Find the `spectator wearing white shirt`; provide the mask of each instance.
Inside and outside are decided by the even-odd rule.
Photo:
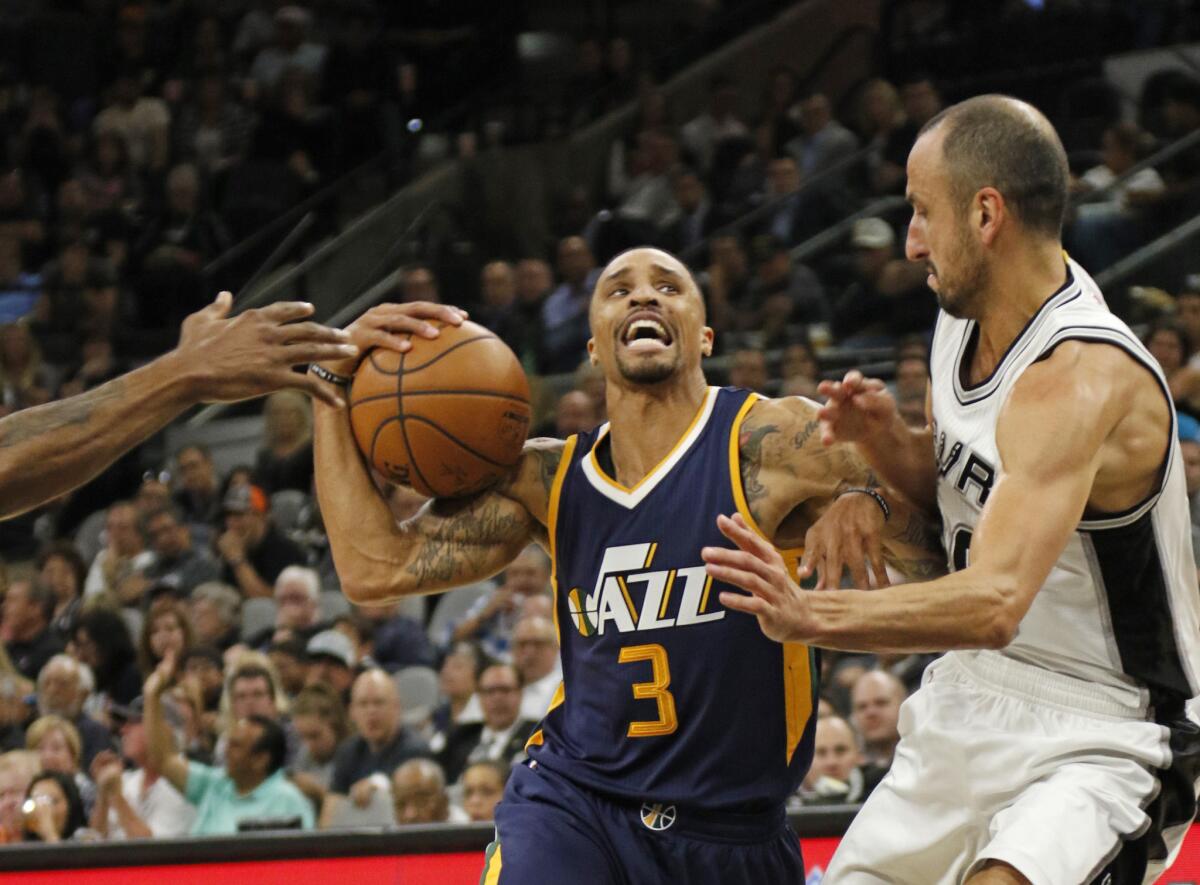
[[[140,601],[147,585],[143,572],[154,560],[154,553],[146,549],[139,523],[138,511],[131,501],[118,501],[108,508],[105,519],[105,547],[98,552],[92,562],[84,582],[84,597],[90,599],[105,593],[121,605],[133,605]]]
[[[260,50],[250,68],[250,77],[264,90],[274,89],[285,71],[292,67],[302,69],[313,82],[319,79],[327,54],[327,48],[307,39],[310,21],[309,14],[302,7],[289,5],[278,8],[274,18],[274,43]]]
[[[142,84],[134,73],[124,72],[114,80],[111,103],[98,113],[93,124],[95,133],[113,132],[119,135],[127,145],[131,167],[139,171],[155,171],[164,169],[168,160],[171,117],[168,105],[160,98],[142,95]]]
[[[748,136],[749,128],[735,113],[738,102],[737,86],[726,76],[716,76],[709,83],[709,106],[704,112],[686,123],[681,130],[681,138],[685,149],[694,159],[696,166],[706,175],[711,169],[716,148],[719,142],[725,139]]]
[[[108,839],[115,840],[138,838],[177,838],[189,833],[195,820],[196,810],[170,782],[149,766],[142,701],[139,696],[129,707],[112,709],[113,718],[120,721],[121,755],[136,767],[126,771],[120,758],[109,750],[98,754],[92,765],[92,775],[97,785],[98,794],[89,825]]]
[[[521,619],[514,628],[511,646],[513,663],[520,673],[524,684],[520,708],[520,718],[537,721],[545,716],[555,692],[563,680],[560,655],[553,623],[539,615]]]

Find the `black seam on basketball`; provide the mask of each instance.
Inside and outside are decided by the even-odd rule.
[[[422,416],[406,416],[402,424],[407,421],[412,421],[427,424],[439,432],[468,453],[489,464],[504,469],[508,469],[514,465],[499,462],[484,455],[462,441],[436,422]]]
[[[508,400],[526,405],[530,405],[529,400],[519,396],[491,391],[443,389],[410,391],[404,395],[408,397],[427,396],[432,395],[455,396],[459,395],[498,398]],[[351,402],[350,408],[352,409],[358,405],[387,399],[395,395],[390,393],[374,394]]]
[[[381,367],[376,361],[375,357],[377,348],[371,351],[368,355],[368,360],[373,368],[382,375],[398,375],[399,371],[389,371]],[[401,359],[401,363],[399,365],[403,366],[403,359]],[[400,357],[404,357],[402,353]]]
[[[400,366],[401,373],[416,372],[425,368],[435,363],[454,351],[471,343],[484,340],[498,339],[496,335],[492,334],[486,334],[473,337],[457,343],[448,348],[425,362],[408,369],[404,369],[404,361],[402,360]]]
[[[402,353],[396,374],[397,386],[395,395],[401,432],[407,454],[410,467],[422,484],[432,492],[434,488],[426,479],[418,464],[416,455],[413,450],[409,441],[406,426],[407,417],[404,412],[403,399],[403,378],[405,374],[404,366],[408,353]]]
[[[371,440],[371,444],[369,450],[369,456],[368,461],[373,467],[375,463],[375,457],[374,457],[377,440],[383,429],[390,423],[400,421],[399,416],[392,416],[379,423],[376,427]]]

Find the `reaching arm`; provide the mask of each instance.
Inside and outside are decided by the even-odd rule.
[[[822,382],[817,389],[829,400],[818,411],[822,441],[826,445],[842,442],[854,444],[863,459],[887,485],[930,514],[936,513],[936,462],[931,428],[913,429],[906,425],[899,414],[894,400],[881,380],[864,378],[859,371],[853,370],[847,374],[842,382]],[[926,413],[929,408],[927,391]]]
[[[183,754],[176,751],[162,709],[161,695],[167,689],[175,671],[175,653],[171,650],[147,680],[144,687],[144,722],[147,741],[148,767],[156,770],[181,792],[186,795],[187,773],[187,761]]]
[[[190,406],[201,401],[244,399],[286,386],[298,387],[332,399],[332,392],[316,386],[316,378],[291,372],[292,365],[352,352],[344,333],[299,320],[313,312],[310,305],[280,303],[259,311],[249,311],[232,320],[225,318],[232,302],[226,292],[216,302],[186,319],[178,348],[146,366],[78,396],[18,412],[0,420],[0,519],[18,515],[85,483]]]
[[[835,649],[889,652],[940,651],[961,648],[1001,648],[1008,644],[1090,502],[1112,512],[1133,504],[1151,491],[1169,427],[1165,401],[1147,372],[1128,372],[1129,358],[1114,348],[1070,342],[1059,347],[1052,356],[1028,369],[1014,388],[997,424],[997,441],[1004,467],[989,497],[970,548],[969,566],[937,580],[870,592],[855,591],[800,592],[772,556],[778,556],[743,527],[727,521],[721,526],[742,551],[707,549],[704,554],[712,575],[747,589],[751,594],[722,593],[722,604],[757,615],[765,632],[774,638],[801,641]],[[1131,414],[1130,403],[1138,403],[1145,413]]]

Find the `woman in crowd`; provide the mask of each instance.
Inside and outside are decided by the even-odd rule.
[[[47,402],[51,399],[54,383],[53,373],[43,359],[40,349],[27,324],[23,322],[14,322],[0,327],[0,417],[18,410]]]
[[[96,796],[95,787],[89,777],[81,771],[82,741],[78,730],[72,723],[57,715],[47,715],[39,718],[30,725],[26,735],[26,749],[38,752],[40,766],[44,772],[60,773],[70,778],[78,794],[82,798],[85,814],[89,813]]]
[[[334,753],[338,745],[349,733],[350,727],[346,709],[336,691],[325,684],[314,684],[301,690],[293,702],[291,711],[293,727],[300,740],[300,748],[290,769],[291,780],[320,808],[332,777]]]
[[[146,677],[153,672],[169,650],[174,650],[179,661],[194,643],[192,627],[185,611],[181,604],[170,598],[161,598],[152,604],[143,624],[138,647],[138,658],[142,673]]]
[[[508,768],[504,763],[491,760],[485,760],[469,765],[464,771],[461,778],[463,793],[463,808],[472,822],[492,821],[494,817],[494,809],[502,797],[509,772]]]
[[[1187,357],[1191,350],[1191,343],[1182,327],[1172,321],[1159,321],[1152,326],[1143,341],[1147,348],[1159,363],[1167,379],[1172,396],[1179,411],[1200,419],[1200,372],[1187,366]]]
[[[71,776],[58,771],[45,770],[34,776],[25,797],[32,805],[31,810],[25,813],[24,820],[27,840],[51,843],[74,839],[86,825],[87,817],[80,794]]]
[[[282,391],[267,397],[265,408],[264,446],[258,452],[253,479],[268,495],[286,489],[298,490],[307,494],[311,492],[313,473],[312,442],[312,412],[307,397],[292,391]]]
[[[56,597],[52,625],[62,637],[69,638],[73,633],[74,626],[80,614],[82,592],[87,570],[83,559],[73,544],[67,541],[54,541],[43,548],[36,561],[39,581]]]
[[[445,745],[446,737],[463,718],[465,714],[481,720],[482,714],[475,696],[477,678],[485,663],[484,657],[478,646],[468,642],[459,642],[452,647],[443,660],[439,673],[439,688],[443,701],[432,713],[430,721],[433,733],[430,744],[432,750],[438,753]]]
[[[125,619],[118,613],[103,606],[82,612],[75,627],[68,650],[73,657],[90,667],[95,679],[95,692],[101,699],[101,710],[112,704],[127,705],[141,693],[141,677],[137,661],[137,656]]]

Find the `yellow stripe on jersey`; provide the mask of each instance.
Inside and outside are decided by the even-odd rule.
[[[667,580],[660,609],[658,616],[660,620],[665,619],[667,609],[673,585],[676,575],[676,570],[673,569],[669,571]]]
[[[561,636],[558,612],[558,595],[556,541],[556,526],[562,487],[566,477],[578,439],[577,435],[573,435],[566,440],[557,470],[551,485],[547,510],[547,533],[552,570],[551,581],[553,601],[554,625],[558,642],[561,648]]]
[[[699,615],[707,612],[707,604],[713,580],[711,575],[707,575],[706,580],[698,610]]]
[[[646,557],[643,567],[649,569],[658,546],[657,542],[653,542],[651,545]]]
[[[639,614],[632,601],[626,582],[622,576],[617,576],[616,580],[622,593],[632,620],[636,624],[639,618]]]
[[[490,845],[485,856],[485,866],[478,885],[498,885],[502,863],[500,842],[496,841]]]

